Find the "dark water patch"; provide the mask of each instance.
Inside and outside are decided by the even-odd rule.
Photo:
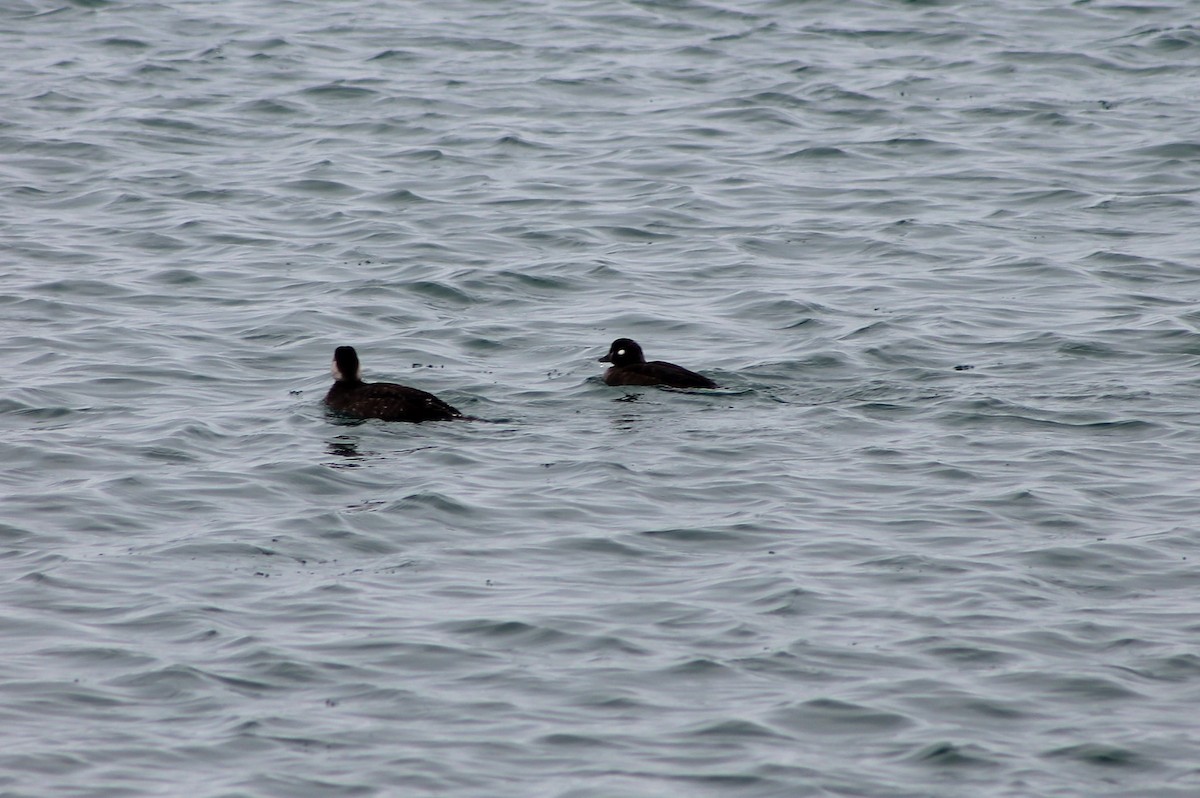
[[[303,109],[299,105],[277,98],[272,99],[259,99],[246,102],[239,107],[240,113],[255,115],[261,115],[271,117],[287,117],[302,113]]]
[[[730,678],[734,672],[724,664],[705,657],[697,657],[664,669],[661,675],[667,677],[688,681],[695,680],[707,682],[708,680]]]
[[[421,203],[426,203],[430,201],[426,198],[406,189],[398,189],[371,197],[369,200],[378,205],[391,207],[394,206],[401,207]]]
[[[184,240],[178,237],[155,232],[136,232],[124,237],[131,249],[152,252],[176,252],[187,249],[190,245]],[[124,202],[123,198],[117,198],[114,202]],[[240,239],[245,242],[249,239]]]
[[[1010,653],[982,646],[956,645],[942,638],[932,638],[915,643],[929,655],[955,664],[961,667],[970,667],[993,668],[1013,662],[1016,658]]]
[[[944,719],[957,719],[976,728],[997,725],[1004,729],[1010,727],[1015,723],[1031,719],[1040,715],[1040,710],[1030,706],[1023,695],[1018,694],[1007,700],[991,698],[973,697],[969,695],[936,694],[907,701],[916,705],[928,704],[925,711],[934,713]]]
[[[0,540],[10,544],[14,545],[31,534],[30,532],[12,524],[4,522],[0,522]]]
[[[792,109],[805,109],[811,107],[812,103],[807,100],[789,93],[777,91],[764,91],[748,97],[746,102]]]
[[[836,146],[810,146],[801,150],[794,150],[775,157],[777,161],[831,161],[853,157],[849,152]]]
[[[59,752],[46,753],[11,753],[0,755],[0,761],[7,770],[14,774],[29,773],[41,776],[55,776],[82,772],[91,769],[92,765],[85,756],[68,754]]]
[[[256,54],[266,51],[286,49],[293,46],[293,42],[284,36],[273,35],[255,39],[245,40],[241,40],[236,43],[239,48],[246,52]]]
[[[761,608],[763,612],[775,615],[785,616],[800,615],[810,611],[819,602],[819,598],[813,594],[800,588],[791,587],[755,599],[752,604]]]
[[[554,541],[553,547],[587,556],[605,556],[625,560],[636,560],[640,561],[650,558],[661,558],[663,555],[621,541],[603,537],[585,537],[573,536],[568,538],[561,538]]]
[[[810,666],[800,657],[785,651],[771,651],[762,655],[732,660],[731,664],[747,670],[796,682],[809,682],[826,684],[838,681],[840,677],[828,670]]]
[[[696,544],[713,544],[725,542],[734,542],[743,539],[738,534],[720,529],[708,528],[697,528],[677,527],[642,531],[640,534],[651,538],[679,543]]]
[[[34,202],[50,197],[55,196],[49,192],[33,186],[14,186],[9,189],[13,196],[26,200]]]
[[[516,153],[523,153],[529,151],[546,151],[554,149],[545,143],[532,140],[528,137],[517,134],[507,134],[494,139],[491,143],[492,147],[499,150]]]
[[[470,506],[442,493],[427,491],[418,493],[412,493],[390,506],[389,510],[402,513],[422,509],[430,510],[437,514],[443,514],[452,516],[473,514],[474,510]]]
[[[86,107],[86,98],[76,93],[71,93],[61,88],[48,90],[23,98],[34,105],[41,105],[52,111],[74,111]],[[22,142],[22,147],[35,149],[43,147],[75,144],[72,142],[64,142],[58,139],[44,140],[33,138],[27,141]],[[64,62],[61,66],[68,67],[75,66],[75,62]]]
[[[592,736],[574,733],[564,733],[560,732],[546,735],[537,739],[536,743],[553,747],[563,747],[571,749],[583,749],[605,748],[614,749],[623,748],[623,746],[611,740],[607,740]]]
[[[1150,657],[1131,670],[1142,678],[1173,683],[1182,683],[1191,682],[1200,677],[1200,657],[1189,653],[1160,657]]]
[[[731,719],[705,724],[688,732],[687,735],[701,739],[710,738],[727,741],[735,741],[745,738],[754,739],[759,738],[785,740],[789,737],[760,724],[745,720]]]
[[[405,160],[418,162],[423,161],[428,162],[433,161],[437,161],[448,158],[447,154],[440,149],[431,147],[427,148],[418,148],[405,150],[395,153],[394,157]]]
[[[1053,75],[1060,79],[1069,80],[1083,80],[1088,75],[1094,73],[1103,73],[1111,71],[1136,73],[1142,71],[1120,64],[1114,59],[1105,58],[1089,53],[1058,50],[1025,50],[1016,49],[997,53],[993,57],[998,61],[1014,64],[1025,64],[1037,69],[1042,75]]]
[[[1107,570],[1119,573],[1124,572],[1135,562],[1156,563],[1161,564],[1166,559],[1161,553],[1147,547],[1111,543],[1095,542],[1085,546],[1077,547],[1058,546],[1040,549],[1025,553],[1024,559],[1032,565],[1042,566],[1056,570],[1089,571],[1102,571]]]
[[[1070,760],[1092,766],[1117,769],[1151,770],[1160,764],[1130,748],[1100,743],[1082,743],[1075,745],[1048,750],[1041,755],[1047,758]]]
[[[140,50],[149,49],[150,45],[142,40],[122,37],[111,37],[102,40],[98,43],[105,47],[129,50]]]
[[[376,636],[364,638],[358,642],[336,641],[322,646],[322,653],[326,656],[336,656],[343,659],[347,653],[357,652],[377,667],[396,668],[411,673],[455,673],[470,674],[483,667],[495,667],[502,664],[502,656],[468,647],[402,641]]]
[[[91,299],[123,297],[129,294],[128,290],[106,281],[82,278],[64,278],[32,285],[31,289],[40,293],[84,297]]]
[[[273,549],[249,543],[229,541],[194,539],[178,542],[174,542],[147,552],[173,558],[201,558],[205,559],[217,557],[233,560],[253,560],[277,555]]]
[[[1112,199],[1104,199],[1089,205],[1087,209],[1094,212],[1099,216],[1115,217],[1133,212],[1151,213],[1155,211],[1167,213],[1174,213],[1194,209],[1196,204],[1192,199],[1174,194],[1153,193],[1124,196]],[[1134,236],[1134,232],[1118,227],[1105,226],[1094,228],[1090,231],[1099,236],[1106,235],[1124,239]]]
[[[491,644],[501,643],[505,645],[542,648],[561,648],[571,640],[571,636],[554,629],[543,626],[516,621],[504,621],[479,619],[475,620],[448,622],[442,625],[449,633],[470,637]]]
[[[761,106],[748,103],[736,103],[737,107],[711,110],[703,118],[714,125],[720,122],[734,123],[764,130],[795,128],[800,124],[800,120],[782,108]],[[706,136],[710,138],[732,135],[732,131],[726,131],[718,127],[709,127]]]
[[[341,182],[335,181],[312,179],[304,179],[284,183],[279,187],[301,194],[309,194],[315,196],[338,196],[342,197],[359,194],[359,189]]]
[[[549,296],[569,291],[577,287],[577,281],[569,275],[561,275],[533,273],[529,267],[520,271],[512,270],[499,270],[482,279],[464,282],[465,287],[481,291],[490,288],[494,290],[498,289],[525,297],[540,295]]]
[[[410,62],[416,62],[420,60],[420,56],[415,52],[408,50],[401,50],[390,48],[378,53],[370,57],[367,61],[387,61]]]
[[[898,730],[911,726],[913,722],[901,714],[880,710],[854,703],[822,698],[807,701],[774,711],[770,716],[773,723],[807,736],[827,734],[844,735],[893,734]]]
[[[907,555],[894,555],[860,563],[858,567],[866,567],[895,572],[908,572],[912,574],[935,573],[964,573],[974,570],[968,563],[953,563],[943,558],[934,558],[925,556]]]
[[[347,101],[353,101],[374,98],[380,93],[374,89],[358,86],[349,85],[342,83],[335,82],[306,88],[299,93],[304,96],[322,100]]]
[[[33,404],[28,404],[17,399],[6,399],[0,399],[0,414],[11,414],[30,421],[41,422],[67,421],[81,413],[86,413],[89,408],[75,408],[59,406],[41,406]]]
[[[1178,280],[1193,280],[1200,271],[1200,267],[1184,262],[1156,259],[1130,253],[1110,250],[1099,250],[1084,258],[1082,262],[1098,267],[1099,273],[1108,279],[1133,283],[1159,283]]]
[[[1200,161],[1200,144],[1190,141],[1179,141],[1138,148],[1130,150],[1128,154],[1170,161],[1189,162],[1195,162]]]
[[[1200,29],[1193,25],[1185,25],[1177,27],[1138,32],[1135,37],[1149,40],[1146,45],[1154,50],[1173,54],[1188,53],[1200,47]]]
[[[413,281],[406,286],[407,290],[412,291],[429,299],[455,306],[469,306],[475,304],[475,297],[469,293],[445,282],[429,281]]]
[[[961,403],[958,407],[945,411],[943,417],[947,424],[960,428],[981,427],[1002,429],[1056,432],[1069,435],[1081,432],[1105,435],[1142,437],[1156,428],[1156,423],[1135,419],[1104,420],[1095,418],[1095,413],[1054,411],[1035,407],[1018,405],[995,399],[977,399]]]
[[[1119,704],[1145,698],[1141,694],[1111,679],[1093,676],[1069,676],[1056,673],[1033,672],[1022,674],[1011,674],[997,679],[1002,683],[1019,686],[1046,701],[1055,702],[1065,706],[1075,706],[1081,703],[1098,702]]]
[[[1084,207],[1095,200],[1095,196],[1087,192],[1065,189],[1036,189],[1032,190],[1014,192],[1006,198],[1006,202],[1015,207],[1027,208],[1031,206],[1049,208],[1059,208]],[[1042,262],[1042,268],[1050,265]]]
[[[607,238],[628,242],[646,242],[667,241],[677,237],[675,233],[664,231],[653,231],[648,229],[625,226],[615,226],[599,225],[592,228],[598,233],[602,233]]]
[[[964,745],[944,741],[925,745],[905,758],[910,763],[937,768],[997,768],[1002,764],[993,753],[977,745],[968,744]]]
[[[178,700],[181,696],[203,691],[208,681],[202,672],[194,668],[182,665],[173,665],[166,667],[127,673],[110,681],[109,685],[141,700],[152,701]]]
[[[209,125],[174,116],[145,116],[135,119],[136,124],[140,127],[155,130],[194,134],[195,138],[175,137],[167,137],[170,141],[187,141],[199,143],[208,139],[215,133],[214,129]]]
[[[192,270],[177,268],[168,268],[151,276],[150,281],[153,282],[173,286],[186,286],[198,284],[204,281],[204,276]]]
[[[951,157],[969,152],[965,149],[945,142],[919,137],[898,137],[871,142],[866,142],[856,145],[856,149],[875,154],[888,153],[891,158],[897,153],[935,155],[943,157]]]

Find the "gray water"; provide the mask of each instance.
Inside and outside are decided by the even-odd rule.
[[[697,796],[1200,796],[1200,659],[1197,562],[1200,353],[1200,8],[1189,2],[798,0],[486,2],[7,0],[0,11],[0,241],[0,412],[3,509],[0,543],[0,796],[411,796],[551,798]],[[426,424],[349,423],[321,408],[334,346],[357,346],[367,377],[429,389],[482,421]],[[712,393],[607,387],[596,360],[619,335],[723,383]]]

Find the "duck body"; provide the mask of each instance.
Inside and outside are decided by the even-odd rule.
[[[430,393],[404,385],[382,382],[368,383],[361,380],[358,356],[353,347],[341,346],[336,349],[331,369],[335,381],[323,400],[328,408],[343,415],[366,419],[413,422],[454,420],[465,418],[460,411]]]
[[[613,342],[608,353],[598,360],[612,364],[606,371],[603,378],[607,385],[660,385],[678,388],[718,388],[717,384],[708,378],[675,364],[663,361],[647,361],[639,344],[629,338],[620,338]]]

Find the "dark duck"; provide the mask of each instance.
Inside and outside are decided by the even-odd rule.
[[[608,353],[598,361],[613,364],[604,373],[604,381],[609,385],[660,385],[678,388],[718,388],[717,384],[708,378],[672,363],[661,361],[647,362],[639,344],[629,338],[619,338],[613,342]]]
[[[428,392],[399,384],[379,382],[367,383],[361,380],[359,359],[355,349],[349,346],[336,347],[331,370],[335,381],[325,397],[325,403],[331,410],[347,416],[395,421],[418,422],[452,420],[465,418],[460,411]]]

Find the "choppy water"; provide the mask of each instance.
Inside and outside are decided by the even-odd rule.
[[[5,796],[1194,796],[1200,794],[1197,562],[1200,352],[1200,123],[1200,16],[1191,2],[348,2],[10,0],[0,10],[1,357],[0,790]],[[320,408],[334,346],[357,345],[368,376],[427,388],[487,423],[347,425]],[[605,387],[595,359],[621,335],[728,386],[708,395]]]

